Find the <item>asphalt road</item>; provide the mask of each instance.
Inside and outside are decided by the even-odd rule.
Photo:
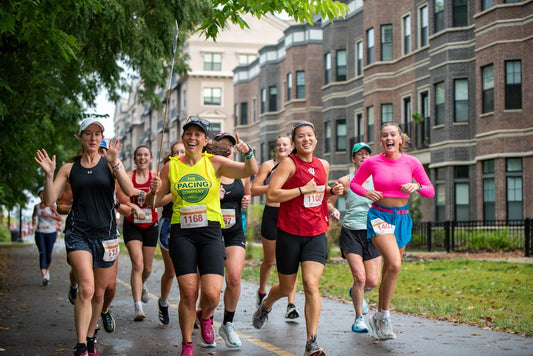
[[[2,273],[8,286],[7,290],[0,291],[0,355],[71,355],[75,342],[73,307],[67,299],[69,268],[65,259],[64,247],[61,239],[55,248],[51,271],[51,284],[47,287],[42,287],[38,264],[38,252],[36,246],[32,245],[8,250],[0,248],[0,259],[11,262],[0,264],[10,273]],[[354,334],[350,329],[354,314],[351,304],[323,298],[322,311],[317,340],[320,346],[325,348],[327,355],[526,355],[533,356],[533,338],[493,331],[447,322],[393,313],[392,318],[397,340],[377,341],[367,334]],[[134,308],[129,285],[130,262],[127,255],[121,254],[117,284],[117,294],[111,308],[117,324],[115,332],[109,334],[102,330],[98,334],[97,348],[100,355],[179,355],[181,348],[181,337],[177,319],[178,290],[175,284],[171,294],[171,323],[165,327],[158,322],[157,300],[159,296],[159,279],[163,271],[162,261],[155,261],[152,275],[147,282],[151,300],[143,307],[148,317],[142,322],[133,321]],[[275,304],[267,325],[262,330],[256,330],[250,321],[255,308],[255,293],[257,285],[243,281],[241,297],[234,320],[242,341],[241,350],[228,350],[222,339],[217,337],[217,348],[204,349],[199,346],[199,330],[194,331],[195,355],[303,355],[305,342],[305,322],[287,323],[283,317],[286,305],[285,299]],[[215,328],[217,332],[222,320],[223,308],[222,303],[215,315]],[[302,293],[298,293],[296,300],[302,315],[304,298]]]

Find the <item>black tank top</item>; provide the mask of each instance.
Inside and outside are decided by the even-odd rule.
[[[115,181],[113,176],[105,159],[101,157],[97,165],[91,168],[85,168],[81,165],[80,160],[75,161],[72,166],[69,177],[69,181],[72,188],[73,198],[71,213],[71,223],[72,231],[88,238],[96,238],[109,239],[117,236],[116,222],[114,211],[114,203]]]
[[[221,183],[226,192],[224,197],[221,201],[221,209],[235,209],[236,217],[236,224],[229,229],[223,231],[223,233],[230,233],[235,229],[240,228],[242,231],[242,220],[241,205],[241,201],[244,195],[244,186],[241,179],[235,179],[233,183],[229,184],[225,184]]]

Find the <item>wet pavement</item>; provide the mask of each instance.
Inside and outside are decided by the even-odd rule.
[[[65,259],[64,246],[61,239],[56,245],[51,270],[51,284],[47,287],[42,287],[38,264],[38,252],[36,246],[32,245],[8,250],[13,262],[10,266],[9,293],[0,293],[0,355],[71,355],[76,340],[73,316],[73,307],[68,300],[68,266]],[[533,356],[533,338],[493,331],[447,322],[392,313],[393,328],[398,336],[395,340],[377,341],[367,334],[356,334],[350,329],[354,316],[352,304],[322,298],[322,310],[317,341],[329,355],[520,355]],[[160,277],[163,271],[163,261],[154,261],[153,272],[147,283],[151,299],[143,306],[148,318],[141,322],[133,322],[134,310],[129,284],[130,262],[127,254],[121,254],[117,284],[117,294],[110,309],[116,321],[116,330],[110,334],[102,330],[98,334],[97,348],[100,355],[179,355],[181,350],[181,336],[177,320],[178,289],[175,281],[170,298],[170,324],[166,326],[159,324],[157,303]],[[259,331],[252,326],[251,320],[255,307],[255,293],[258,285],[243,281],[241,298],[236,313],[234,322],[243,343],[240,350],[228,349],[220,337],[216,338],[217,348],[204,349],[199,346],[199,330],[193,331],[194,355],[303,355],[305,342],[305,323],[302,315],[300,322],[288,323],[283,319],[287,300],[281,300],[275,304],[266,326]],[[221,303],[215,315],[215,329],[217,334],[223,314],[223,307]],[[303,293],[297,293],[296,302],[303,316],[304,299]],[[5,258],[6,250],[0,247],[0,258]]]

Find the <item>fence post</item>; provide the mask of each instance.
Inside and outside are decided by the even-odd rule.
[[[426,223],[427,245],[428,247],[428,252],[431,252],[432,248],[432,225],[431,221],[430,221]]]
[[[446,221],[444,224],[445,236],[445,242],[444,240],[446,252],[449,253],[450,251],[450,221]]]
[[[532,220],[526,217],[524,225],[525,245],[524,243],[525,251],[525,257],[530,257],[531,236],[531,230]]]

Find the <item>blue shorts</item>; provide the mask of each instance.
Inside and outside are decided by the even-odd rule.
[[[112,240],[117,238],[117,236],[113,236],[105,239],[101,238],[88,238],[74,232],[70,229],[65,231],[65,244],[67,253],[75,251],[87,251],[92,254],[93,258],[93,268],[108,268],[112,267],[115,261],[111,261],[107,262],[103,260],[104,252],[104,247],[102,241]]]
[[[408,211],[408,205],[401,207],[392,208],[373,203],[368,212],[367,219],[367,238],[370,239],[374,236],[377,236],[389,233],[394,233],[399,248],[405,247],[412,239],[412,228],[413,224],[412,219]]]
[[[160,220],[160,227],[158,243],[161,249],[167,251],[169,250],[169,239],[171,227],[171,220],[169,219],[164,219],[164,218]]]

